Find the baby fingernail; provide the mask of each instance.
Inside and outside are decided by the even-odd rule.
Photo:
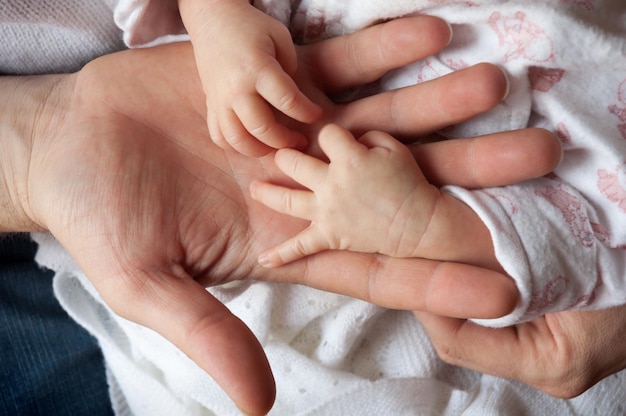
[[[258,258],[258,263],[263,267],[271,267],[271,263],[270,258],[269,256],[265,254],[261,254]]]

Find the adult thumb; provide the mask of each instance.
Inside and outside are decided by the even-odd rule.
[[[120,296],[120,287],[110,303],[102,292],[103,297],[116,313],[123,317],[152,329],[170,341],[213,378],[245,414],[256,415],[266,414],[272,407],[275,397],[275,382],[266,356],[261,345],[251,330],[224,305],[190,277],[175,276],[164,273],[157,273],[143,279],[140,287],[124,288],[126,296]],[[124,279],[127,283],[138,279]]]

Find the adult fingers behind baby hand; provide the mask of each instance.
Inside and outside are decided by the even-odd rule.
[[[382,130],[395,137],[407,137],[415,139],[448,126],[465,121],[494,107],[504,98],[508,89],[508,82],[506,76],[497,66],[490,64],[480,64],[416,85],[375,95],[338,107],[335,114],[337,122],[357,135],[372,130]]]
[[[452,184],[469,188],[482,188],[507,185],[542,176],[552,171],[560,161],[562,152],[560,142],[554,134],[542,129],[525,129],[516,131],[503,132],[474,138],[448,140],[420,145],[415,145],[411,147],[418,164],[430,182],[438,186]]]
[[[281,268],[272,269],[272,275],[266,274],[266,279],[300,284],[361,299],[388,308],[408,310],[421,310],[443,315],[461,318],[494,318],[504,316],[515,307],[518,297],[518,292],[514,283],[509,277],[494,271],[474,266],[450,262],[445,262],[416,258],[393,258],[382,255],[342,251],[326,251],[309,257]]]

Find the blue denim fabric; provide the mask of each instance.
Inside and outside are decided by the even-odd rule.
[[[105,375],[102,353],[95,339],[69,317],[57,302],[52,290],[52,273],[37,266],[33,258],[37,246],[26,235],[0,235],[0,415],[44,415],[48,416],[63,415],[113,415]]]

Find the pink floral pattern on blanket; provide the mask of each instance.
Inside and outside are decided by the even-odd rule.
[[[562,184],[557,185],[534,191],[535,194],[543,198],[559,210],[573,235],[584,247],[592,247],[594,244],[594,236],[589,224],[589,219],[586,213],[585,207],[579,198],[567,190]]]
[[[591,225],[597,239],[602,243],[609,247],[612,247],[624,250],[626,250],[626,244],[617,245],[613,241],[613,239],[609,230],[601,224],[592,222]]]
[[[521,11],[517,11],[511,16],[505,16],[496,10],[489,18],[488,23],[499,39],[499,43],[506,51],[502,62],[507,62],[518,59],[524,59],[534,62],[548,62],[554,58],[553,42],[550,36],[538,25],[526,19],[526,14]]]
[[[563,69],[553,68],[533,67],[529,67],[528,76],[531,88],[536,91],[543,92],[549,92],[555,85],[561,81],[565,72]]]
[[[609,111],[613,114],[619,119],[620,123],[617,127],[621,134],[624,139],[626,139],[626,79],[619,85],[617,94],[618,102],[609,106]]]
[[[598,187],[601,193],[610,201],[617,204],[619,208],[622,212],[626,213],[626,165],[622,166],[617,166],[611,171],[603,169],[598,170]]]
[[[565,124],[561,122],[557,124],[556,129],[556,134],[557,136],[564,145],[568,145],[571,144],[572,140],[571,134],[569,130]]]
[[[533,293],[531,299],[531,303],[526,313],[529,316],[543,315],[551,305],[555,304],[566,292],[569,285],[569,280],[563,276],[558,276],[550,281],[543,287]]]

